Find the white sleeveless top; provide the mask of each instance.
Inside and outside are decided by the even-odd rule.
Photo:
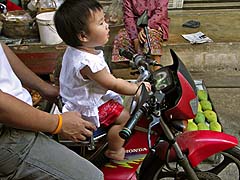
[[[97,126],[99,126],[98,107],[104,103],[103,98],[106,95],[107,89],[105,89],[94,81],[88,79],[84,79],[79,71],[86,66],[88,66],[94,74],[99,71],[102,71],[105,67],[110,74],[110,71],[106,62],[105,61],[102,50],[99,50],[99,54],[96,55],[83,51],[77,49],[72,47],[67,47],[63,57],[62,66],[60,74],[60,94],[65,104],[63,110],[64,111],[77,111],[87,120],[91,121]],[[114,99],[118,99],[119,95],[111,91],[107,93],[108,98],[104,98],[104,100]]]
[[[0,42],[0,90],[13,96],[29,104],[30,105],[32,105],[32,99],[30,94],[26,89],[22,87],[22,85],[20,81],[16,75],[13,71],[8,61],[4,51]]]

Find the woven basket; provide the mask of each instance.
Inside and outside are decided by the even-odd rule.
[[[29,21],[23,22],[5,21],[3,23],[3,27],[2,32],[4,36],[11,38],[35,38],[39,37],[39,34],[37,26],[35,22],[27,22]]]
[[[26,11],[22,10],[17,10],[19,11],[14,11],[8,12],[7,16],[5,17],[17,17],[15,18],[7,18],[3,19],[3,25],[2,34],[7,37],[12,38],[34,38],[39,37],[39,34],[37,25],[35,21]],[[18,18],[21,17],[23,18]]]

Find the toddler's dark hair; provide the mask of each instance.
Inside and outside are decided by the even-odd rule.
[[[102,5],[96,0],[65,0],[61,5],[56,12],[54,16],[54,21],[57,32],[64,42],[68,45],[74,47],[81,46],[81,42],[78,38],[78,35],[83,32],[88,33],[88,22],[90,15],[91,17],[91,12],[94,12],[103,9]]]

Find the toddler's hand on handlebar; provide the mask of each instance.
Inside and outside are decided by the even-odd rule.
[[[151,91],[151,84],[148,82],[147,82],[143,81],[145,82],[139,82],[138,81],[137,86],[141,86],[139,85],[144,84],[146,88],[146,89],[148,92]],[[136,96],[139,96],[141,92],[141,91],[138,90],[136,94]]]
[[[86,140],[86,137],[90,137],[95,129],[96,131],[96,126],[90,122],[87,121],[83,119],[82,118],[79,112],[67,112],[62,114],[63,119],[63,123],[61,132],[61,136],[67,139],[77,142],[82,140]]]
[[[151,84],[148,82],[143,82],[148,92],[151,91]]]

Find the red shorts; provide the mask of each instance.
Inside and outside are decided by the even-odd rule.
[[[100,106],[98,109],[99,111],[99,117],[100,123],[101,125],[108,126],[114,122],[115,122],[115,121],[119,115],[120,115],[124,108],[121,104],[113,100],[110,100]]]

